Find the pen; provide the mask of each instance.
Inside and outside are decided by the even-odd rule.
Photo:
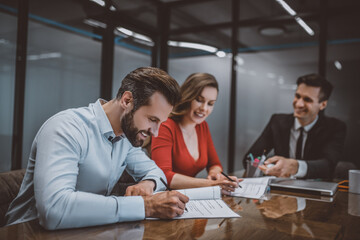
[[[163,183],[168,191],[172,191],[172,190],[167,184],[164,180],[164,179],[160,177],[161,182]],[[188,210],[185,206],[185,209],[188,213]]]
[[[228,176],[228,175],[223,172],[221,172],[222,175],[226,177],[229,181],[234,182],[236,182]],[[239,183],[239,187],[242,188],[242,187]]]
[[[172,191],[172,190],[167,184],[164,180],[164,179],[160,177],[161,182],[163,183],[168,191]]]

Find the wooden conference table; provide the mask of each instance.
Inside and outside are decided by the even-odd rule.
[[[338,192],[333,198],[315,199],[305,199],[306,205],[304,210],[296,212],[297,208],[297,199],[292,195],[288,195],[284,192],[271,192],[269,201],[261,201],[242,198],[222,197],[231,208],[242,216],[241,218],[227,219],[203,219],[169,220],[154,221],[150,220],[76,229],[49,231],[42,228],[36,220],[6,227],[0,228],[0,239],[16,240],[21,239],[44,239],[48,240],[55,239],[67,240],[90,239],[171,239],[262,239],[287,239],[291,238],[300,239],[360,239],[360,195]],[[301,197],[310,197],[305,195]]]

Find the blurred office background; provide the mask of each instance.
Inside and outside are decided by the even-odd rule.
[[[68,108],[85,106],[101,97],[108,100],[115,96],[123,78],[127,73],[140,66],[155,66],[166,70],[181,84],[189,74],[196,72],[208,72],[216,77],[220,85],[220,93],[212,115],[208,119],[216,149],[225,169],[230,171],[243,169],[241,161],[246,151],[259,135],[273,113],[292,113],[292,101],[298,76],[310,73],[322,73],[335,87],[325,114],[342,119],[348,126],[344,160],[359,163],[358,151],[360,136],[360,3],[356,0],[284,0],[108,0],[0,0],[0,172],[26,167],[32,140],[43,122],[55,113]]]

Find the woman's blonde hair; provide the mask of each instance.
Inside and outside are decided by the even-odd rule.
[[[214,76],[210,74],[206,73],[194,73],[189,76],[182,85],[180,89],[181,95],[181,100],[175,106],[172,113],[170,114],[170,118],[177,122],[181,120],[191,106],[191,102],[199,96],[205,87],[212,87],[216,88],[219,93],[218,83]]]

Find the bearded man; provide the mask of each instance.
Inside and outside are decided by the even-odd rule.
[[[182,214],[188,198],[176,191],[166,192],[153,195],[153,191],[164,190],[165,186],[161,183],[160,178],[166,179],[163,173],[152,160],[147,157],[140,147],[147,136],[157,136],[160,124],[165,121],[180,97],[179,84],[165,72],[156,68],[146,67],[137,69],[130,73],[123,79],[122,84],[115,98],[108,102],[100,99],[86,107],[65,110],[53,116],[44,123],[36,135],[32,145],[26,172],[18,195],[11,204],[7,213],[7,224],[14,224],[35,219],[47,230],[91,226],[126,221],[137,221],[148,217],[171,218]],[[109,195],[125,169],[139,183],[128,188],[124,197]]]

